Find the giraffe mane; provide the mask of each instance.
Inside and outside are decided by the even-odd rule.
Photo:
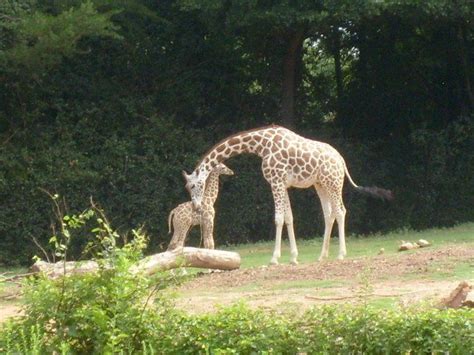
[[[262,130],[270,128],[283,128],[282,126],[274,124],[270,124],[270,125],[263,126],[239,132],[231,135],[221,140],[210,148],[206,152],[202,157],[197,165],[198,168],[201,165],[205,159],[216,147],[229,140],[233,138],[244,134],[251,133]]]

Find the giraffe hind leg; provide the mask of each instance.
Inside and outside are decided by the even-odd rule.
[[[320,200],[323,211],[325,226],[323,242],[321,253],[318,260],[320,261],[328,257],[329,253],[329,247],[332,230],[336,217],[333,212],[333,208],[328,194],[325,189],[317,185],[315,187]]]
[[[184,247],[184,244],[189,231],[192,226],[192,219],[186,217],[181,215],[175,215],[173,219],[173,229],[174,233],[170,243],[167,250],[169,251]]]
[[[340,260],[344,259],[344,258],[347,254],[345,239],[345,220],[346,210],[341,200],[338,207],[337,206],[336,219],[338,224],[339,240],[339,250],[338,259]]]

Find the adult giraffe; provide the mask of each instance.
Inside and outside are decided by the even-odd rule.
[[[355,184],[350,176],[343,158],[333,147],[325,143],[305,138],[281,126],[273,125],[235,134],[221,141],[208,151],[191,174],[183,173],[194,207],[200,211],[206,180],[213,168],[219,163],[233,156],[244,153],[255,154],[262,158],[262,168],[263,176],[271,186],[275,207],[275,219],[276,231],[274,252],[270,264],[278,264],[278,260],[281,255],[281,240],[283,224],[287,226],[291,252],[291,264],[297,264],[298,253],[293,226],[293,217],[287,188],[291,187],[304,188],[314,186],[321,201],[325,222],[324,240],[319,260],[328,256],[329,244],[333,223],[337,220],[339,232],[339,250],[338,259],[342,259],[346,256],[345,233],[345,218],[346,210],[343,203],[342,195],[343,183],[346,175],[351,184],[359,191],[386,199],[392,199],[391,191],[375,187],[362,187]]]

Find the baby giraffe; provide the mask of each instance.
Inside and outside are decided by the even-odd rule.
[[[211,172],[207,180],[203,197],[201,211],[194,210],[192,200],[179,205],[170,212],[168,220],[169,230],[171,234],[171,224],[173,224],[174,234],[168,247],[168,251],[183,247],[187,234],[192,226],[201,225],[202,236],[204,243],[204,247],[208,249],[214,249],[214,239],[213,235],[215,211],[214,204],[217,198],[219,190],[219,175],[232,175],[235,173],[222,163],[219,163]]]

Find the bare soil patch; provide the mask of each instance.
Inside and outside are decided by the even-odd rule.
[[[19,306],[15,304],[7,304],[5,305],[0,305],[0,322],[1,322],[11,317],[17,316],[21,315],[21,311],[20,306]]]
[[[422,249],[412,252],[395,255],[348,259],[341,261],[328,261],[299,265],[280,265],[214,273],[202,274],[178,288],[179,297],[177,301],[177,306],[194,313],[213,311],[220,305],[228,305],[242,299],[251,306],[269,308],[291,307],[300,311],[314,305],[338,302],[359,302],[363,299],[390,298],[405,304],[425,300],[437,300],[449,294],[451,290],[457,286],[460,280],[450,279],[435,280],[429,276],[440,272],[447,273],[455,268],[456,263],[470,261],[474,271],[474,248],[467,249],[460,246],[451,246],[436,250]]]

